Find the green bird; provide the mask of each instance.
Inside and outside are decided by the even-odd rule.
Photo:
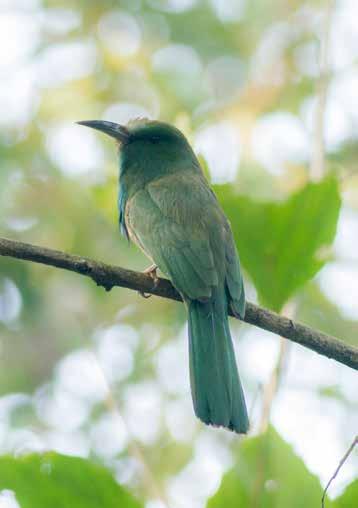
[[[119,144],[119,219],[121,231],[139,247],[154,264],[148,271],[153,271],[157,268],[170,279],[174,286],[182,296],[188,311],[189,339],[190,381],[194,409],[198,418],[207,424],[225,427],[238,433],[246,433],[249,425],[244,396],[238,373],[228,319],[229,307],[237,317],[243,319],[245,312],[245,296],[239,260],[230,225],[204,175],[197,158],[185,137],[177,128],[163,122],[138,119],[125,126],[105,121],[83,121],[77,123],[101,131],[114,138]]]

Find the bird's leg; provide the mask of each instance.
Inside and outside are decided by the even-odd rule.
[[[158,266],[155,264],[153,264],[151,265],[142,272],[145,274],[149,274],[153,279],[154,280],[158,280],[157,273]]]
[[[157,275],[157,270],[158,268],[156,264],[152,264],[146,269],[142,272],[142,273],[150,275],[150,276],[153,280],[154,284],[153,283],[153,288],[156,288],[159,282],[159,279]],[[153,295],[139,291],[139,293],[142,297],[147,298],[148,298]]]

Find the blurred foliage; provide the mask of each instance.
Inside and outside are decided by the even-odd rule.
[[[347,487],[347,488],[344,494],[340,496],[334,501],[333,506],[335,508],[350,508],[354,506],[355,506],[358,496],[358,480],[357,480],[353,482]]]
[[[301,459],[293,452],[292,448],[283,441],[274,429],[270,428],[266,433],[258,437],[247,440],[242,444],[233,469],[225,474],[218,492],[208,501],[208,508],[232,508],[241,507],[284,508],[288,506],[295,508],[306,506],[321,506],[322,490],[317,477],[309,472]],[[342,496],[333,502],[326,498],[325,508],[334,508],[353,507],[358,495],[358,482],[354,482]]]
[[[68,457],[51,452],[41,455],[32,454],[21,458],[16,458],[4,456],[0,458],[0,490],[11,490],[16,494],[16,498],[23,508],[47,508],[51,506],[58,508],[68,508],[72,506],[78,508],[112,508],[120,506],[124,508],[138,508],[142,506],[124,489],[116,482],[111,474],[104,468],[80,458]]]
[[[322,495],[322,489],[317,478],[308,471],[302,460],[295,455],[291,447],[282,440],[272,426],[266,433],[258,437],[248,439],[241,444],[233,469],[226,473],[217,492],[208,502],[208,508],[248,508],[253,506],[269,508],[283,508],[288,505],[294,508],[319,505]],[[109,472],[104,468],[84,459],[69,457],[52,452],[41,454],[32,454],[17,458],[6,456],[0,457],[0,490],[12,491],[23,508],[46,508],[50,505],[59,508],[67,508],[71,506],[91,508],[96,507],[109,508],[113,507],[134,508],[141,506],[126,490],[117,483]],[[358,480],[347,487],[346,491],[333,502],[326,498],[325,508],[353,508],[358,495]]]
[[[324,248],[328,249],[335,237],[337,221],[341,203],[337,179],[329,175],[321,182],[317,184],[310,183],[283,202],[261,203],[242,196],[238,196],[232,186],[215,187],[216,192],[231,223],[243,266],[251,277],[258,292],[259,300],[265,305],[278,312],[297,289],[301,287],[313,277],[323,266],[327,257],[324,252]]]
[[[148,260],[119,234],[116,199],[118,176],[116,149],[110,140],[73,125],[78,120],[101,118],[124,123],[133,117],[148,116],[174,123],[190,140],[230,219],[244,269],[247,295],[278,311],[290,299],[295,298],[297,319],[353,344],[358,342],[358,314],[348,313],[341,295],[349,292],[336,275],[336,287],[326,292],[320,268],[329,260],[345,256],[341,263],[354,273],[357,267],[356,244],[346,232],[345,212],[355,215],[358,209],[356,39],[345,0],[333,7],[331,58],[324,129],[327,175],[320,183],[311,183],[310,159],[315,141],[315,102],[321,32],[328,4],[326,0],[102,0],[13,0],[0,6],[0,235],[79,254],[137,270],[147,268]],[[267,505],[319,505],[320,488],[317,480],[275,431],[241,442],[228,433],[203,427],[194,417],[190,399],[184,306],[157,298],[145,300],[133,292],[117,288],[108,293],[85,278],[67,272],[12,259],[0,258],[0,452],[18,455],[25,451],[49,449],[86,457],[104,465],[143,502],[152,501],[156,487],[180,507],[204,506],[219,484],[222,473],[234,465],[208,506],[237,506],[243,499],[251,507],[255,488]],[[333,449],[331,457],[346,447],[355,428],[356,403],[351,371],[293,345],[287,362],[299,364],[299,382],[290,371],[280,389],[295,402],[295,419],[290,418],[285,407],[273,415],[275,426],[296,446],[305,427],[311,455],[314,443],[308,439],[317,427],[316,444]],[[244,355],[241,375],[252,414],[252,430],[259,427],[262,402],[259,387],[275,363],[266,333],[232,322],[233,335],[240,340],[238,355]],[[117,502],[124,491],[103,469],[86,461],[46,454],[66,482],[71,506],[92,505],[97,496],[112,492]],[[63,486],[52,476],[39,471],[41,456],[0,459],[0,488],[27,489],[20,505],[40,508],[40,500],[29,498]],[[346,508],[357,505],[354,483],[333,505]],[[316,468],[322,481],[335,466],[324,458]],[[315,400],[315,414],[305,408],[309,397]],[[256,465],[263,459],[264,477],[259,477]],[[114,401],[121,416],[113,419]],[[309,502],[301,496],[307,483]],[[320,411],[328,401],[331,412]],[[338,241],[334,241],[338,214]],[[304,387],[297,396],[297,382]],[[105,497],[95,505],[107,505]]]
[[[299,313],[302,320],[314,328],[319,329],[326,333],[339,337],[346,342],[353,345],[358,345],[357,324],[355,320],[346,318],[342,315],[334,304],[332,304],[322,292],[316,283],[312,282],[306,285],[303,296],[299,301]]]

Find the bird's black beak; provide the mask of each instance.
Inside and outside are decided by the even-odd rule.
[[[90,120],[88,121],[84,121],[76,122],[80,125],[86,126],[103,132],[121,142],[124,143],[128,142],[130,136],[129,132],[127,128],[121,125],[112,122],[96,120]]]

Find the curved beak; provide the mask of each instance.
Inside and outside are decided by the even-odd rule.
[[[130,136],[129,132],[127,128],[121,125],[112,122],[97,120],[89,120],[87,121],[81,121],[77,122],[77,124],[89,127],[100,131],[110,136],[123,143],[127,142]]]

